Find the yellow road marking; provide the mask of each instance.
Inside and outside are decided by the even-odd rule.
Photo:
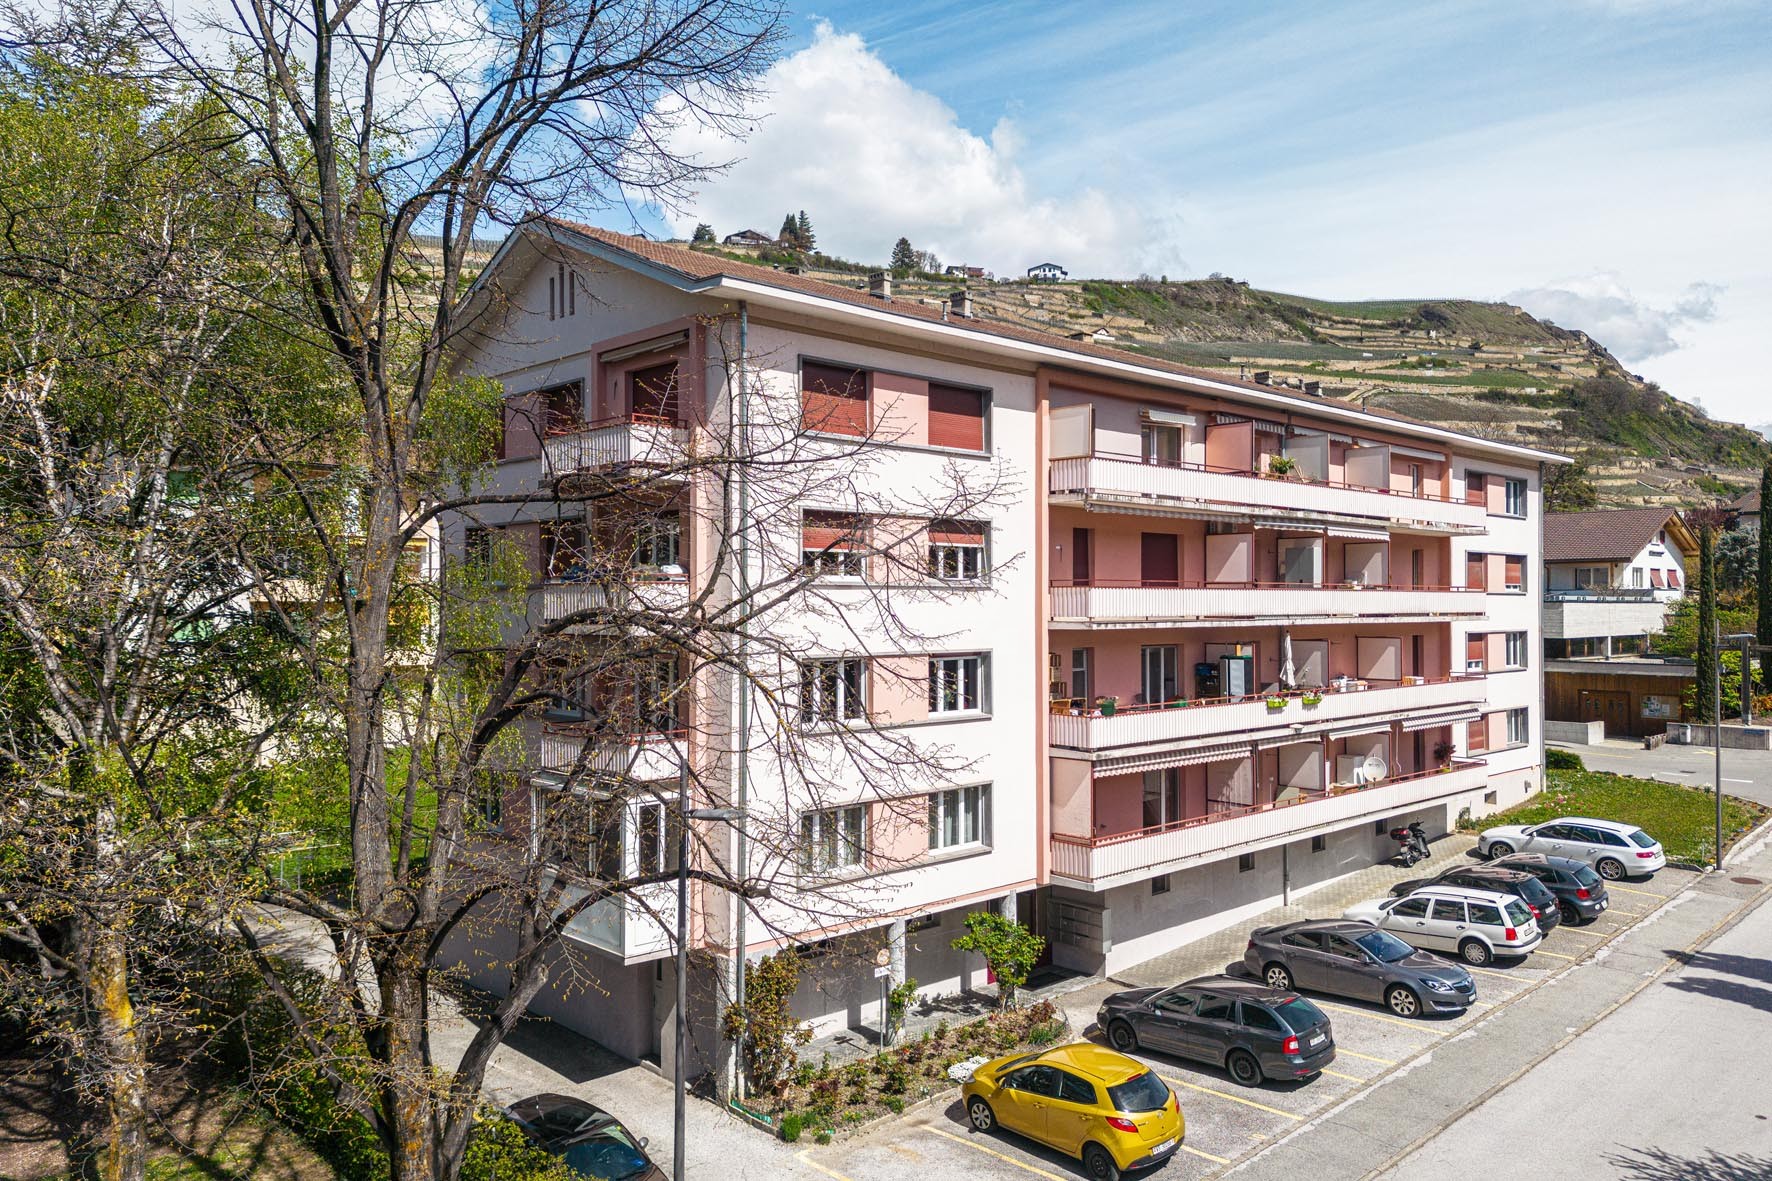
[[[1051,1181],[1071,1181],[1073,1180],[1025,1163],[972,1140],[932,1127],[924,1126],[919,1130],[936,1135],[981,1152]]]
[[[1337,1046],[1337,1056],[1345,1056],[1363,1060],[1386,1066],[1396,1066],[1395,1060],[1386,1059],[1356,1052]]]
[[[1655,892],[1608,884],[1607,888],[1608,892],[1615,891],[1657,898],[1665,900],[1667,896],[1661,895]]]
[[[1607,915],[1620,915],[1635,918],[1641,917],[1646,912],[1635,912],[1609,907],[1602,916]]]
[[[1589,930],[1575,929],[1561,926],[1553,930],[1570,934],[1588,937],[1599,938],[1603,937],[1602,933]]]
[[[1182,1151],[1221,1164],[1230,1164],[1230,1160],[1189,1146],[1184,1143],[1180,1147]]]
[[[1321,1073],[1329,1076],[1359,1083],[1365,1082],[1365,1079],[1328,1069],[1323,1069]]]
[[[1434,1034],[1433,1028],[1418,1021],[1404,1020],[1319,1000],[1312,1001],[1317,1007],[1348,1013],[1369,1019],[1391,1024],[1418,1031]]]
[[[1188,1082],[1169,1076],[1160,1076],[1173,1085],[1181,1086],[1197,1091],[1217,1096],[1237,1103],[1284,1117],[1293,1120],[1300,1120],[1304,1117],[1230,1093]]]
[[[810,1154],[812,1150],[806,1149],[797,1154],[797,1159],[812,1168],[839,1181],[852,1181],[848,1177],[811,1159]]]
[[[1555,958],[1572,961],[1576,961],[1579,957],[1546,951],[1541,948],[1531,954],[1549,956]]]

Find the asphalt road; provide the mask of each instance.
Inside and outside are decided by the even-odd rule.
[[[1765,1048],[1772,1038],[1772,905],[1761,904],[1737,925],[1685,957],[1683,963],[1490,1099],[1465,1115],[1384,1175],[1385,1181],[1437,1181],[1465,1175],[1505,1144],[1506,1175],[1624,1181],[1741,1181],[1772,1177],[1772,1089],[1765,1084]]]
[[[1640,744],[1619,740],[1609,740],[1603,744],[1583,746],[1552,745],[1579,755],[1590,770],[1607,771],[1704,787],[1714,786],[1714,753],[1711,747],[1664,745],[1653,750],[1643,750]],[[1723,751],[1723,786],[1725,793],[1772,806],[1772,752],[1727,749]]]

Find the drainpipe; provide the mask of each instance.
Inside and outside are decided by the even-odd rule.
[[[749,504],[746,459],[748,452],[748,302],[739,300],[739,332],[738,387],[735,402],[734,432],[740,455],[740,465],[737,475],[738,507],[738,587],[741,603],[749,588]],[[748,666],[748,639],[742,613],[738,626],[739,675],[735,679],[735,731],[737,739],[734,804],[740,816],[735,826],[736,839],[735,875],[741,883],[748,878],[748,798],[749,690],[744,671]],[[736,912],[733,928],[735,945],[733,1003],[743,1005],[745,997],[747,960],[746,901],[741,895],[734,894]],[[741,1056],[735,1047],[732,1057],[733,1067],[732,1093],[743,1099],[745,1093],[745,1080]]]
[[[1537,635],[1537,656],[1540,673],[1537,679],[1537,710],[1539,726],[1539,739],[1537,745],[1539,756],[1539,783],[1541,792],[1546,784],[1548,758],[1545,735],[1546,697],[1542,634],[1542,605],[1548,579],[1548,574],[1542,557],[1544,504],[1547,464],[1541,460],[1538,465],[1539,473],[1539,511],[1537,515],[1537,528],[1538,549],[1535,557],[1539,576],[1535,581],[1540,604],[1536,617],[1539,621],[1539,628],[1528,630],[1528,636]]]

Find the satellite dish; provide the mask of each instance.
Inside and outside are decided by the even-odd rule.
[[[1363,783],[1381,783],[1388,773],[1388,764],[1385,758],[1378,754],[1374,753],[1368,755],[1361,765],[1360,770],[1360,777]]]

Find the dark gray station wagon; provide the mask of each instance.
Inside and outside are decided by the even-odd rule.
[[[1317,1006],[1289,991],[1226,976],[1202,977],[1171,988],[1144,988],[1114,994],[1105,999],[1098,1012],[1098,1023],[1115,1049],[1125,1054],[1140,1049],[1162,1052],[1222,1066],[1239,1085],[1257,1086],[1265,1079],[1289,1080],[1313,1076],[1334,1061],[1335,1051],[1331,1022]]]

